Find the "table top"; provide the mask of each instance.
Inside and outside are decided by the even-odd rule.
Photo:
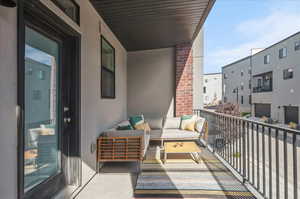
[[[201,150],[199,146],[194,142],[165,142],[164,144],[164,148],[166,153],[186,153],[201,152]]]
[[[37,149],[33,149],[31,150],[26,150],[24,153],[24,158],[25,160],[32,159],[36,158],[37,156]]]

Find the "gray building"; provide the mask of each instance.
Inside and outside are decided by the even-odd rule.
[[[251,110],[251,56],[242,59],[228,65],[222,67],[222,76],[223,88],[222,86],[223,92],[223,99],[222,99],[224,103],[231,102],[229,103],[239,104],[240,110],[242,112],[250,112]]]
[[[252,110],[252,114],[257,117],[266,116],[271,117],[271,118],[287,124],[291,122],[299,123],[300,86],[296,85],[300,82],[300,77],[298,76],[300,73],[300,32],[299,32],[267,48],[253,56],[252,57],[252,69],[253,77],[252,81],[253,87],[252,99],[253,103]]]
[[[223,78],[223,102],[230,102],[235,104],[239,104],[242,112],[247,111],[251,111],[252,115],[256,117],[260,117],[264,116],[269,117],[282,123],[287,123],[292,122],[299,123],[300,88],[296,85],[300,80],[297,74],[300,74],[300,65],[299,61],[300,57],[300,32],[299,32],[287,38],[286,38],[271,46],[256,52],[249,56],[225,66],[222,68]]]

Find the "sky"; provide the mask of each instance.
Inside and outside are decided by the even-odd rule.
[[[25,47],[25,57],[27,57],[41,63],[51,66],[52,64],[52,56],[42,51],[32,47],[26,44]]]
[[[265,48],[295,33],[300,31],[300,0],[217,0],[204,25],[204,73],[210,73],[221,72],[221,67],[240,59],[250,55],[251,49],[256,48]]]

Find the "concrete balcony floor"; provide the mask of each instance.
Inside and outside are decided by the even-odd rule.
[[[168,160],[166,164],[162,164],[160,160],[163,154],[159,151],[159,146],[151,144],[145,159],[141,165],[141,169],[138,173],[138,163],[105,163],[101,170],[85,187],[76,197],[78,199],[114,199],[169,198],[197,198],[201,199],[208,198],[229,198],[233,199],[238,198],[255,198],[247,189],[214,155],[201,146],[200,160],[198,164],[191,158],[189,154],[184,155],[174,154],[168,155]]]

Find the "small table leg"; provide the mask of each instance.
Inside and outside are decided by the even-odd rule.
[[[165,150],[164,152],[164,164],[166,164],[167,156],[167,154]]]
[[[200,162],[200,158],[199,153],[195,152],[196,153],[193,152],[191,153],[190,153],[195,162],[199,164]]]

